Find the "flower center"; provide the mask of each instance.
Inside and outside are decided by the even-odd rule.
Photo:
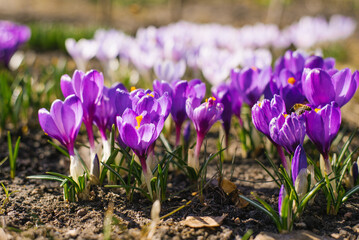
[[[288,117],[288,114],[283,114],[284,118]]]
[[[253,66],[251,68],[253,71],[257,71],[259,69],[257,67]]]
[[[136,88],[135,86],[134,86],[133,85],[130,89],[131,92],[137,89]]]
[[[153,94],[147,94],[147,96],[155,97],[154,96]]]
[[[319,108],[315,108],[314,111],[318,113],[321,109]]]
[[[289,77],[291,78],[288,78],[287,82],[292,85],[294,85],[294,84],[296,81],[294,77]]]
[[[136,117],[137,122],[137,126],[135,127],[137,131],[139,129],[141,122],[143,118],[143,117],[144,116],[140,115]]]
[[[212,107],[213,106],[215,101],[216,101],[216,98],[215,97],[211,97],[205,100],[207,103],[207,107]]]

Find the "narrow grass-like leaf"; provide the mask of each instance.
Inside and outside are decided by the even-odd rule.
[[[255,201],[252,200],[242,195],[239,195],[239,197],[250,203],[252,205],[258,209],[262,211],[270,217],[274,222],[277,227],[277,228],[280,232],[282,230],[281,223],[277,214],[273,215],[273,213],[265,208],[265,207],[261,205]]]
[[[359,185],[358,185],[354,187],[345,193],[343,198],[342,199],[342,203],[346,202],[349,198],[350,196],[359,191]]]
[[[53,146],[60,152],[64,155],[69,158],[70,157],[69,154],[66,150],[61,147],[57,145],[53,142],[50,140],[48,140],[48,144],[49,143]]]
[[[35,179],[48,180],[52,180],[56,181],[63,182],[64,179],[63,178],[51,175],[31,175],[33,176],[28,176],[25,178],[30,179]]]
[[[71,178],[73,177],[69,177],[65,175],[59,173],[51,172],[45,172],[48,174],[56,176],[67,179],[71,182],[74,187],[75,185],[75,187],[78,192],[80,192],[80,190],[81,190],[79,186],[74,180],[74,179]]]
[[[171,152],[173,151],[170,145],[165,137],[163,133],[161,133],[159,137],[161,141],[165,147],[167,151]]]
[[[264,165],[264,164],[257,159],[254,160],[268,173],[278,186],[279,187],[281,186],[281,182],[280,184],[275,177],[273,175]],[[277,176],[278,178],[280,177],[278,176]]]
[[[106,160],[106,164],[105,166],[102,170],[100,175],[100,179],[99,179],[101,186],[106,176],[108,170],[106,166],[107,164],[108,166],[111,165],[113,163],[119,151],[118,149],[114,149],[114,150],[111,154],[107,161]]]
[[[357,131],[357,129],[355,129],[346,142],[341,150],[341,151],[338,158],[336,163],[335,168],[338,169],[339,165],[343,159],[345,154],[347,151],[349,147],[349,146],[353,139]]]

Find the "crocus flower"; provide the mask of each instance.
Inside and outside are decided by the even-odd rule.
[[[283,57],[278,58],[275,64],[274,71],[275,76],[279,76],[279,75],[283,69],[286,69],[294,75],[293,77],[297,80],[300,80],[302,72],[304,68],[305,61],[305,57],[298,51],[293,52],[289,50],[286,52]]]
[[[278,76],[274,75],[272,80],[270,83],[270,88],[271,92],[275,94],[279,94],[283,99],[285,103],[287,111],[289,111],[294,104],[299,103],[303,103],[306,99],[303,93],[302,89],[302,85],[300,77],[296,77],[292,72],[287,69],[283,69]],[[301,73],[300,73],[296,75],[300,75],[301,77]]]
[[[215,87],[212,89],[212,93],[214,97],[219,102],[223,104],[223,111],[221,115],[222,123],[224,129],[225,135],[225,143],[226,147],[228,147],[229,135],[231,125],[232,113],[233,115],[232,108],[232,96],[230,92],[230,88],[228,85],[224,84],[220,84],[219,86]]]
[[[21,45],[25,43],[29,39],[31,34],[30,29],[26,26],[22,25],[18,25],[12,22],[8,21],[0,21],[0,63],[4,64],[7,68],[11,58]]]
[[[239,94],[237,90],[231,87],[230,89],[232,104],[232,110],[233,114],[237,117],[241,126],[243,126],[243,121],[241,117],[242,101],[243,103],[243,101],[240,94]]]
[[[74,146],[75,140],[78,134],[82,122],[83,112],[82,105],[80,99],[74,95],[71,95],[66,98],[64,102],[60,100],[56,100],[52,103],[51,107],[50,112],[43,108],[39,110],[38,114],[40,125],[45,133],[51,137],[59,141],[62,145],[66,147],[69,153],[71,162],[70,167],[70,174],[74,180],[78,182],[78,177],[83,174],[83,169],[79,160],[74,151]]]
[[[67,75],[63,75],[61,78],[61,89],[64,96],[66,97],[71,94],[75,94],[80,100],[82,104],[83,110],[83,121],[85,125],[87,132],[89,140],[90,146],[90,161],[89,165],[92,171],[92,161],[95,155],[95,145],[93,131],[92,126],[97,105],[100,101],[102,96],[104,81],[103,75],[95,70],[92,70],[86,73],[76,70],[71,78]]]
[[[174,62],[167,60],[165,61],[160,61],[155,64],[153,68],[158,80],[163,80],[167,82],[171,82],[173,81],[180,80],[184,74],[186,70],[186,65],[184,60],[182,60],[178,62]]]
[[[70,39],[66,39],[65,43],[66,49],[71,56],[74,60],[78,69],[82,71],[86,71],[86,66],[89,60],[91,59],[95,56],[98,49],[98,44],[95,40],[81,39],[76,42],[76,40],[72,38],[68,38]]]
[[[198,172],[199,170],[199,156],[201,147],[205,136],[214,123],[220,119],[222,113],[224,108],[222,103],[217,102],[215,98],[211,97],[206,102],[202,104],[194,99],[189,98],[186,102],[186,110],[188,117],[192,120],[195,129],[197,133],[197,138],[196,147],[194,155],[193,162],[189,162],[188,165],[193,168]]]
[[[305,123],[305,118],[301,115],[298,116],[295,112],[290,115],[284,114],[280,114],[279,116],[272,119],[269,125],[271,139],[276,143],[284,147],[288,153],[293,154],[298,145],[302,145],[303,143],[306,132]]]
[[[172,99],[171,114],[176,126],[176,146],[178,146],[180,141],[181,129],[183,122],[187,119],[186,108],[186,102],[187,98],[195,98],[201,101],[205,94],[205,84],[198,80],[199,79],[195,79],[188,82],[184,80],[176,81],[171,82],[173,83],[168,83],[164,81],[155,80],[153,84],[154,91],[162,95],[167,92]]]
[[[347,68],[337,72],[332,71],[328,72],[324,70],[320,69],[305,69],[302,79],[302,85],[304,94],[311,105],[316,106],[323,106],[330,103],[330,102],[334,101],[341,107],[347,103],[351,99],[355,93],[358,87],[359,75],[358,71],[355,71],[353,75],[350,70]]]
[[[103,151],[102,157],[101,161],[105,161],[109,158],[110,154],[110,144],[107,137],[106,133],[107,129],[111,130],[112,126],[115,122],[116,115],[121,114],[122,116],[123,111],[119,112],[116,106],[117,101],[121,93],[118,93],[118,91],[127,91],[122,83],[118,83],[110,88],[104,87],[103,92],[101,99],[98,104],[97,104],[93,122],[95,123],[99,130],[102,139]],[[132,106],[132,102],[130,100],[127,92],[127,98],[121,98],[120,100],[121,106],[128,107]]]
[[[271,78],[271,67],[268,67],[261,70],[255,67],[250,68],[245,68],[241,70],[237,69],[233,69],[231,72],[231,78],[232,82],[231,86],[237,90],[241,96],[244,102],[248,104],[251,107],[257,102],[264,92]]]
[[[274,142],[272,138],[271,138],[269,126],[272,119],[279,116],[280,114],[284,114],[286,113],[285,109],[285,105],[283,99],[278,95],[274,95],[273,99],[270,101],[266,99],[256,103],[252,108],[252,121],[257,130],[261,132],[267,136],[269,140],[273,142],[277,149],[279,155],[281,159],[283,165],[287,170],[288,166],[287,161],[284,154],[283,150],[280,145]]]
[[[167,116],[163,115],[166,110],[167,106],[164,102],[172,103],[167,93],[160,98],[156,98],[150,94],[141,97],[137,102],[137,104],[133,109],[127,108],[122,115],[117,117],[116,121],[118,130],[123,143],[130,147],[140,160],[143,172],[150,194],[152,194],[150,182],[152,177],[152,173],[147,164],[146,161],[149,149],[159,136],[163,128],[164,122]],[[168,98],[165,100],[162,98]]]
[[[330,147],[332,142],[336,136],[339,130],[341,122],[341,114],[339,106],[334,102],[326,105],[322,108],[313,110],[305,114],[306,122],[306,130],[307,134],[310,139],[315,145],[319,151],[323,156],[325,161],[327,170],[330,171],[329,153]]]

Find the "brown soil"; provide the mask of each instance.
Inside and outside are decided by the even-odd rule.
[[[64,202],[60,185],[56,182],[26,179],[26,176],[52,171],[66,173],[69,166],[66,158],[58,153],[52,146],[47,143],[47,139],[42,132],[33,130],[28,134],[22,136],[21,147],[17,164],[16,179],[9,180],[9,166],[2,167],[0,174],[2,181],[9,191],[13,192],[0,217],[0,223],[7,234],[15,239],[103,239],[104,216],[113,202],[112,216],[117,220],[113,222],[111,235],[112,239],[139,239],[150,219],[151,203],[141,195],[136,193],[132,202],[127,201],[124,191],[97,187],[93,187],[91,193],[93,200],[71,203]],[[212,163],[208,171],[207,177],[210,182],[204,192],[204,199],[202,203],[198,199],[193,197],[189,188],[191,184],[185,176],[174,172],[170,172],[167,196],[167,200],[162,203],[160,217],[185,204],[192,199],[194,200],[186,207],[162,221],[156,229],[155,239],[236,239],[244,234],[250,229],[254,231],[252,238],[262,231],[277,232],[275,226],[269,217],[251,206],[240,208],[236,207],[233,203],[218,186],[216,179],[211,179],[217,172],[216,163]],[[305,229],[321,236],[329,236],[342,239],[355,239],[358,234],[359,222],[359,195],[354,195],[340,210],[338,216],[327,216],[325,210],[325,198],[320,193],[313,205],[306,210],[299,222],[295,224],[295,229]],[[234,165],[226,162],[223,167],[224,176],[229,179],[233,170],[233,176],[232,181],[237,185],[242,194],[249,197],[253,191],[273,206],[277,205],[278,189],[269,177],[253,159],[242,159],[237,157]],[[221,226],[216,228],[206,228],[195,229],[181,225],[180,221],[189,216],[221,216],[228,214]],[[0,160],[7,155],[6,141],[4,137],[0,146]],[[216,138],[210,136],[208,142],[209,149],[215,146]],[[0,191],[0,200],[5,200],[4,192]]]

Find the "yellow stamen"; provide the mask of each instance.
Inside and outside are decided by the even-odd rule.
[[[283,114],[283,115],[285,118],[288,117],[288,114]]]
[[[216,98],[214,97],[210,97],[209,99],[213,99],[211,100],[216,101]],[[205,100],[205,102],[208,102],[208,99],[207,97]]]
[[[253,66],[251,68],[253,71],[257,71],[259,69],[257,67]]]
[[[262,106],[262,102],[259,102],[258,106],[261,107]]]
[[[146,94],[149,96],[154,97],[154,95],[152,94]]]
[[[144,116],[140,115],[136,117],[137,123],[138,125],[136,127],[137,131],[139,129],[141,121],[142,121],[143,117]]]
[[[321,110],[322,109],[317,108],[313,109],[316,111],[314,112],[317,112]]]
[[[136,88],[135,86],[134,86],[133,85],[130,89],[131,92],[137,89]]]
[[[294,85],[294,84],[296,81],[294,77],[289,77],[291,78],[288,78],[287,82],[292,85]]]

